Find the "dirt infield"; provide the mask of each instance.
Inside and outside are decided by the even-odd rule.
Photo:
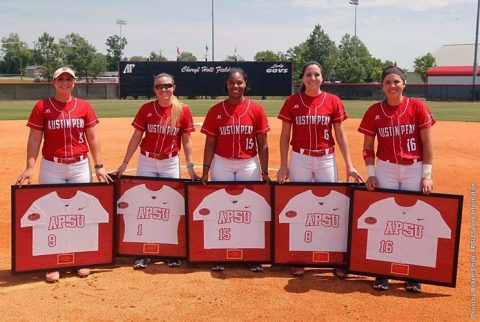
[[[1,121],[0,126],[0,161],[2,174],[0,188],[0,320],[150,320],[269,321],[292,320],[339,321],[343,320],[424,321],[469,321],[471,311],[471,255],[470,250],[471,228],[471,191],[473,183],[478,185],[480,174],[480,146],[477,141],[480,136],[480,123],[438,122],[434,127],[434,180],[436,192],[464,194],[464,201],[457,283],[456,289],[424,284],[424,292],[417,296],[404,291],[402,282],[394,281],[388,292],[375,292],[371,286],[371,278],[354,276],[344,281],[336,279],[329,269],[308,269],[304,277],[296,278],[290,275],[288,268],[272,266],[261,273],[253,273],[242,267],[228,269],[222,273],[214,273],[205,265],[185,265],[175,270],[160,263],[152,264],[144,271],[133,271],[130,258],[119,258],[114,266],[96,268],[88,278],[82,280],[69,273],[54,285],[45,284],[42,274],[11,275],[10,188],[24,167],[28,129],[23,121]],[[102,119],[99,128],[101,137],[103,162],[109,170],[114,170],[121,162],[132,131],[131,119]],[[353,160],[362,175],[366,174],[361,155],[363,137],[356,130],[360,120],[354,119],[345,122]],[[269,118],[272,130],[269,135],[271,179],[279,163],[278,143],[281,123],[276,118]],[[197,131],[193,135],[195,164],[202,164],[204,136]],[[341,180],[344,178],[344,166],[341,156],[337,154]],[[133,175],[136,161],[130,164]]]

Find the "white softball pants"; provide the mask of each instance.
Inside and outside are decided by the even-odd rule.
[[[403,165],[382,161],[384,160],[377,159],[376,172],[376,176],[379,182],[380,188],[413,191],[420,191],[420,187],[422,175],[422,170],[423,162],[417,162],[411,165]]]
[[[289,173],[289,181],[294,182],[338,182],[338,173],[336,163],[335,154],[331,154],[320,157],[316,157],[305,155],[292,151],[290,156],[290,160],[288,169]]]
[[[161,160],[147,157],[142,154],[139,154],[139,159],[137,167],[137,176],[155,177],[168,178],[180,178],[180,167],[179,156],[177,155],[173,157]]]
[[[40,166],[39,181],[40,184],[64,184],[83,183],[87,183],[92,181],[92,175],[88,158],[78,162],[70,164],[65,164],[53,162],[42,158]]]
[[[260,177],[261,173],[260,166],[257,156],[251,158],[245,159],[232,159],[224,158],[216,154],[215,154],[211,165],[210,174],[212,181],[261,181]]]

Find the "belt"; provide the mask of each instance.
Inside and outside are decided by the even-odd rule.
[[[44,156],[43,158],[46,160],[57,163],[65,164],[69,164],[76,163],[83,160],[87,159],[87,155],[79,155],[81,156],[77,156],[69,158],[52,157]]]
[[[153,153],[143,150],[141,150],[141,154],[147,157],[156,159],[161,160],[167,159],[173,157],[175,157],[178,153],[179,152],[174,152],[167,154],[159,153],[161,154]]]
[[[422,159],[411,159],[401,158],[397,160],[385,160],[379,159],[381,160],[388,163],[391,163],[403,165],[411,165],[422,161]]]
[[[312,150],[300,148],[292,148],[293,151],[298,153],[301,154],[310,156],[319,157],[331,154],[335,153],[334,152],[334,147],[330,147],[332,148],[329,148],[321,150]]]

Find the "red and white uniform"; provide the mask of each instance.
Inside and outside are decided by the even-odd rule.
[[[37,102],[34,107],[28,120],[27,126],[37,130],[43,131],[44,141],[42,151],[43,157],[50,160],[54,158],[70,158],[84,156],[89,152],[85,132],[86,129],[94,126],[99,122],[92,107],[87,101],[73,97],[72,100],[66,103],[61,102],[52,97]]]
[[[254,248],[265,248],[265,221],[271,221],[271,207],[263,197],[257,193],[248,189],[244,189],[242,193],[238,195],[230,195],[225,189],[221,189],[214,192],[205,197],[193,213],[193,220],[199,221],[204,220],[204,249]]]
[[[181,216],[185,216],[184,198],[180,193],[168,186],[164,186],[160,189],[156,191],[152,191],[143,184],[128,189],[119,199],[117,203],[117,212],[123,215],[125,226],[123,242],[132,242],[147,243],[178,244],[178,226]]]
[[[187,106],[182,106],[182,111],[174,127],[170,125],[170,121],[172,106],[165,107],[161,107],[157,101],[152,101],[141,106],[132,123],[135,128],[145,133],[140,146],[143,151],[159,155],[167,155],[180,152],[181,146],[181,136],[183,133],[194,132],[194,128],[192,116],[190,110]]]
[[[412,98],[404,97],[402,103],[398,106],[389,106],[386,101],[379,102],[372,105],[368,108],[359,126],[358,131],[366,135],[377,137],[378,141],[378,145],[376,156],[381,160],[399,164],[412,164],[412,160],[421,161],[423,157],[423,147],[420,135],[420,130],[431,127],[436,122],[427,106],[421,100]]]
[[[358,229],[368,229],[367,248],[366,258],[373,260],[383,261],[416,265],[428,267],[436,267],[438,238],[451,239],[451,230],[442,217],[439,211],[425,202],[418,200],[414,206],[408,207],[402,207],[395,202],[395,198],[391,197],[378,201],[371,205],[358,220]]]
[[[349,203],[350,199],[345,195],[336,191],[332,191],[326,196],[319,197],[313,194],[312,190],[308,190],[297,195],[290,200],[279,215],[279,223],[289,223],[289,251],[314,251],[347,252],[349,208]]]
[[[98,251],[98,227],[100,223],[108,223],[109,219],[108,213],[102,206],[97,198],[87,193],[81,191],[77,191],[76,195],[69,199],[63,199],[58,196],[56,192],[52,192],[36,200],[21,218],[21,227],[33,227],[32,244],[32,256],[57,254],[77,252]]]
[[[215,154],[228,159],[247,159],[257,156],[256,135],[260,133],[267,133],[270,129],[265,112],[261,106],[252,100],[246,99],[241,104],[235,105],[229,104],[227,100],[221,102],[213,106],[208,112],[205,118],[201,131],[203,133],[217,138],[215,149]]]
[[[335,143],[332,130],[333,124],[342,122],[348,118],[343,104],[337,96],[324,92],[315,97],[309,97],[305,93],[301,92],[292,95],[287,98],[277,117],[283,121],[290,123],[292,127],[290,144],[292,148],[288,170],[289,172],[289,180],[293,182],[337,182],[338,176],[335,157],[333,153]]]
[[[292,123],[292,135],[291,142],[292,150],[297,152],[301,149],[313,150],[315,151],[333,148],[335,144],[332,132],[333,123],[340,123],[348,118],[343,104],[337,96],[324,92],[315,97],[310,97],[301,91],[288,97],[278,115],[278,118],[287,122]]]

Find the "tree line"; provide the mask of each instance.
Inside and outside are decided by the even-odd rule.
[[[41,66],[43,80],[50,81],[54,72],[58,66],[66,65],[74,69],[79,77],[88,80],[93,80],[107,71],[117,71],[117,62],[121,60],[140,61],[167,61],[161,50],[151,52],[148,57],[140,56],[124,57],[124,49],[128,43],[126,38],[115,35],[109,36],[106,40],[107,54],[97,52],[96,48],[80,35],[76,33],[71,33],[56,41],[54,37],[45,32],[34,42],[33,48],[29,48],[26,42],[22,41],[17,33],[12,33],[7,37],[3,37],[0,53],[0,74],[17,74],[24,75],[26,66],[30,65]],[[268,50],[257,52],[254,57],[254,61],[293,61],[294,80],[298,80],[301,65],[306,61],[315,60],[322,64],[324,81],[352,83],[377,82],[383,69],[388,66],[396,66],[396,62],[388,60],[383,61],[372,56],[365,45],[358,37],[346,34],[342,37],[338,46],[329,37],[320,25],[316,25],[306,40],[284,52],[275,52]],[[415,58],[414,70],[425,82],[427,69],[436,65],[435,58],[428,52],[425,56]],[[182,52],[177,57],[177,61],[197,61],[197,57],[190,52]],[[245,61],[242,57],[235,53],[225,57],[224,61]]]

